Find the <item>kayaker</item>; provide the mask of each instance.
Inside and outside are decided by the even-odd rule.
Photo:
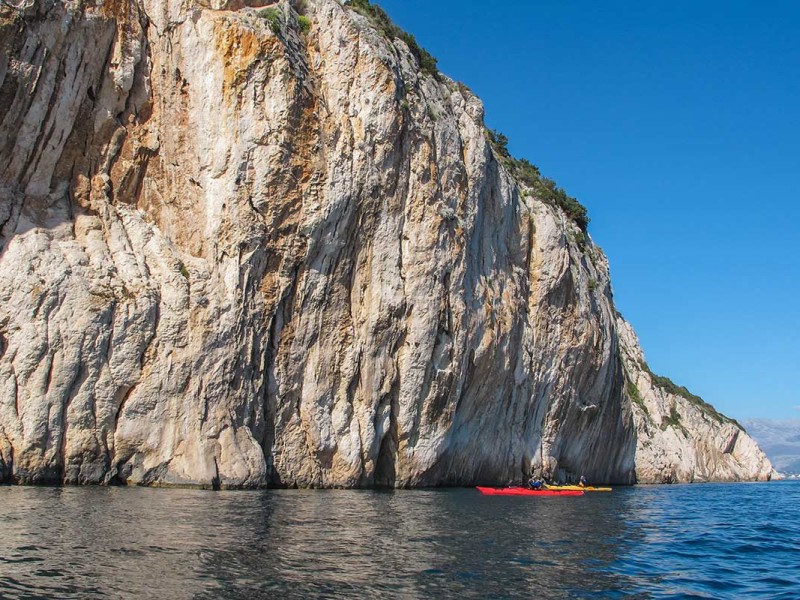
[[[529,488],[533,490],[541,490],[543,485],[541,480],[539,480],[536,476],[532,476],[529,481],[528,484]]]
[[[582,487],[587,487],[588,484],[587,480],[584,475],[582,475],[580,476],[579,485]]]

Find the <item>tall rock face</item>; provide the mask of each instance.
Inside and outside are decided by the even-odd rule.
[[[613,307],[606,258],[573,221],[516,180],[486,137],[481,102],[464,87],[419,67],[418,52],[359,12],[334,0],[281,1],[266,8],[221,0],[113,0],[101,3],[30,0],[0,7],[0,452],[0,481],[257,487],[262,486],[417,486],[507,481],[535,471],[612,483],[764,479],[772,474],[768,459],[738,426],[697,399],[671,390],[647,369],[635,336]]]

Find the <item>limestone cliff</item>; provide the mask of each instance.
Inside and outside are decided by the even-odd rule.
[[[505,482],[533,469],[615,483],[768,478],[772,467],[754,443],[737,425],[689,396],[671,393],[647,370],[634,334],[613,308],[606,258],[569,216],[518,180],[486,136],[481,102],[465,88],[432,71],[412,43],[381,28],[367,12],[330,0],[251,6],[249,2],[184,0],[19,0],[0,10],[0,481],[201,485],[209,487],[423,485]]]

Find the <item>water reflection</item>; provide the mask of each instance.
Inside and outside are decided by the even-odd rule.
[[[763,574],[755,558],[766,551],[772,557],[766,572],[777,592],[797,584],[797,541],[784,554],[785,542],[775,541],[779,533],[799,533],[781,523],[770,524],[763,493],[746,500],[765,515],[756,532],[746,528],[753,519],[741,511],[741,494],[730,494],[737,486],[695,486],[683,488],[637,488],[577,498],[528,498],[484,497],[473,490],[414,491],[410,492],[326,491],[218,492],[132,488],[0,488],[0,598],[27,598],[38,595],[64,598],[121,597],[217,598],[395,597],[400,598],[451,596],[648,597],[672,593],[696,593],[713,596],[760,591],[746,577]],[[732,521],[741,524],[735,540],[731,536]]]
[[[80,598],[108,595],[146,597],[266,597],[275,593],[285,597],[391,595],[402,597],[460,594],[526,595],[535,589],[554,597],[578,586],[588,590],[610,589],[618,584],[604,571],[615,559],[621,541],[631,535],[619,513],[626,501],[610,503],[608,498],[549,499],[485,498],[470,490],[400,492],[310,491],[212,493],[199,491],[108,488],[0,488],[2,535],[0,542],[0,592],[5,597],[22,597],[31,593]],[[603,531],[599,539],[591,531]]]
[[[54,596],[83,598],[109,595],[147,597],[158,595],[187,597],[202,584],[204,574],[200,564],[201,552],[215,544],[249,543],[242,535],[251,531],[244,523],[246,517],[236,512],[231,498],[191,491],[108,488],[9,488],[0,488],[0,517],[3,525],[0,540],[0,596],[11,597],[29,592]],[[29,569],[25,562],[36,563],[36,569]]]

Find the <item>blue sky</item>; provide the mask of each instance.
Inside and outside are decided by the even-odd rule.
[[[617,307],[636,328],[652,370],[690,388],[733,418],[797,418],[800,414],[797,380],[800,369],[800,270],[797,253],[800,212],[800,1],[674,0],[670,2],[542,0],[496,3],[444,0],[381,0],[386,11],[438,59],[442,72],[467,84],[485,102],[488,125],[507,134],[512,154],[527,158],[589,208],[591,236],[608,253]]]

